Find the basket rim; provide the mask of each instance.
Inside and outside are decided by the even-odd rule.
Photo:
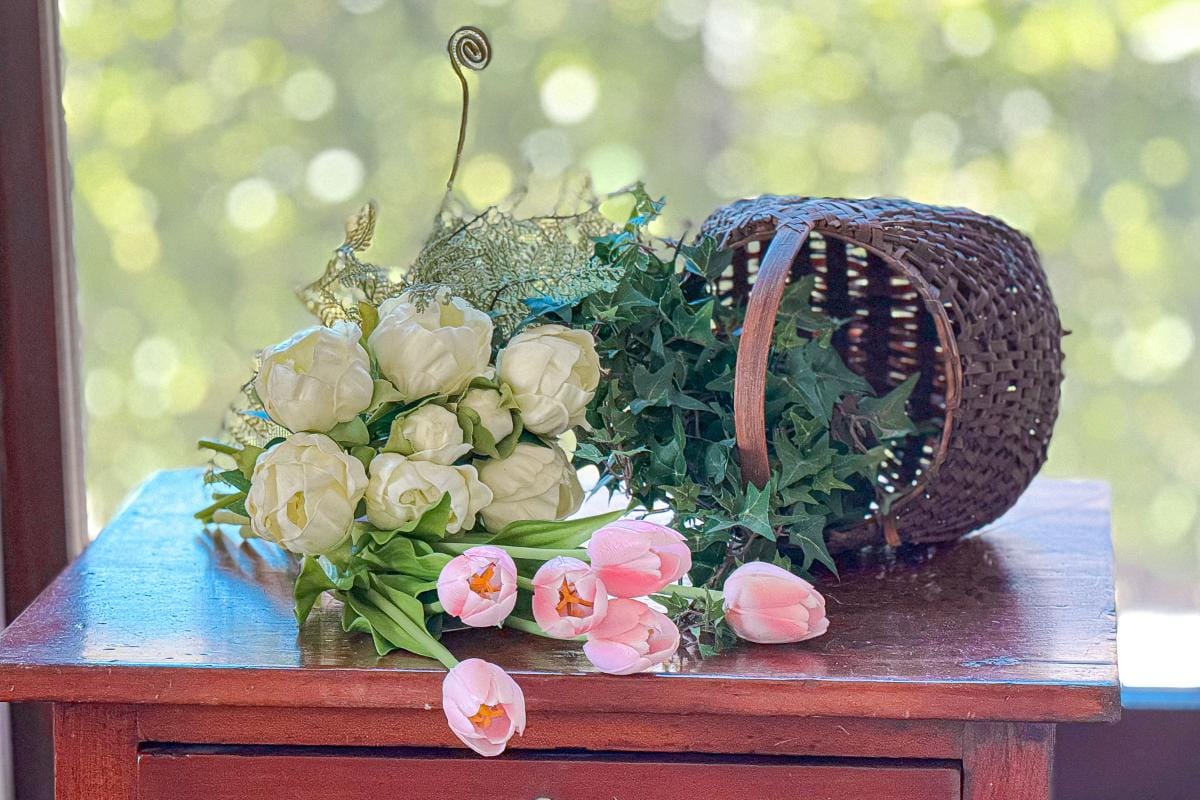
[[[829,237],[842,240],[880,258],[894,271],[906,279],[918,294],[927,313],[931,314],[943,352],[940,360],[946,376],[944,419],[938,445],[931,458],[930,464],[917,481],[902,492],[902,496],[891,505],[887,516],[877,511],[875,518],[879,523],[888,518],[894,519],[898,510],[916,499],[930,482],[935,479],[940,466],[946,459],[959,412],[963,387],[963,374],[958,344],[953,332],[951,321],[933,286],[915,269],[885,250],[822,224],[823,218],[811,219],[800,213],[775,219],[770,229],[757,226],[758,230],[748,230],[751,226],[731,227],[720,240],[720,248],[726,250],[742,247],[751,242],[773,239],[780,228],[791,223],[803,223],[812,227],[805,239],[816,233],[823,238]],[[870,523],[869,519],[849,527],[830,531],[836,533],[852,531]],[[765,250],[760,254],[760,259],[766,256]]]

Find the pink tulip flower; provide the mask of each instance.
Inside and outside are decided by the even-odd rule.
[[[503,752],[509,739],[515,734],[522,735],[526,720],[525,702],[522,690],[511,677],[496,665],[473,657],[461,662],[450,670],[444,679],[442,700],[444,712],[452,732],[471,749],[483,756],[496,756]]]
[[[437,581],[438,598],[445,612],[457,617],[469,626],[482,627],[499,625],[511,614],[517,599],[517,570],[513,559],[501,548],[486,545],[472,548],[451,560],[442,570]]]
[[[764,562],[750,562],[736,569],[726,580],[724,586],[725,619],[739,637],[748,641],[765,644],[799,642],[822,635],[828,628],[824,598],[809,582],[773,564]]]
[[[644,671],[669,659],[680,645],[680,634],[674,623],[664,614],[636,600],[616,598],[609,601],[605,618],[589,632],[584,651],[590,662],[600,671],[617,675],[625,675]]]
[[[594,533],[587,548],[592,566],[611,594],[618,597],[627,598],[649,595],[678,580],[691,569],[691,552],[683,536],[671,528],[641,520],[620,520],[603,527]]]
[[[533,577],[533,591],[532,608],[535,621],[546,634],[554,638],[569,639],[587,633],[604,618],[608,603],[607,589],[590,566],[576,558],[556,557],[544,563]]]

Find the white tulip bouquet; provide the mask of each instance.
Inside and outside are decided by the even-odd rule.
[[[825,633],[825,602],[806,580],[770,563],[745,564],[724,579],[724,591],[683,583],[694,565],[688,536],[642,519],[621,519],[627,510],[574,520],[585,496],[564,441],[595,439],[589,421],[605,371],[592,329],[543,320],[534,309],[611,289],[619,268],[596,262],[590,239],[578,242],[578,231],[610,227],[592,208],[577,217],[531,228],[502,215],[496,227],[515,225],[522,243],[569,255],[555,269],[531,273],[526,265],[485,267],[471,286],[446,280],[444,251],[472,252],[463,227],[427,247],[406,284],[386,283],[379,268],[357,261],[375,226],[370,206],[353,219],[325,277],[304,292],[323,321],[262,352],[257,373],[246,389],[248,404],[234,413],[233,442],[203,440],[201,446],[215,453],[209,480],[224,487],[196,517],[206,523],[237,525],[245,536],[267,540],[299,557],[294,592],[297,623],[303,625],[322,594],[341,602],[344,630],[370,635],[381,656],[398,649],[439,660],[448,669],[442,705],[451,729],[465,744],[483,755],[498,755],[526,723],[521,688],[499,666],[474,658],[460,662],[443,643],[444,633],[458,627],[504,626],[548,638],[578,642],[599,671],[622,675],[653,669],[674,657],[682,638],[675,620],[703,616],[705,625],[684,624],[695,645],[700,628],[763,643],[801,641]],[[529,274],[536,297],[521,296]]]

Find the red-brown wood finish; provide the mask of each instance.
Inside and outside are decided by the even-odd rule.
[[[54,707],[55,763],[54,787],[56,800],[101,800],[105,798],[134,798],[137,786],[136,763],[137,736],[136,731],[136,717],[132,710],[118,706],[58,704]]]
[[[833,623],[826,637],[797,645],[766,647],[745,644],[708,661],[681,655],[657,673],[625,677],[599,675],[575,646],[499,630],[450,634],[446,642],[462,657],[483,656],[514,672],[528,699],[530,726],[502,760],[486,761],[465,753],[449,733],[440,710],[440,667],[409,655],[376,656],[368,639],[342,633],[335,603],[322,607],[299,632],[291,615],[291,561],[269,544],[203,531],[189,516],[204,500],[198,471],[156,476],[109,528],[0,639],[0,699],[46,699],[58,704],[59,797],[103,800],[274,797],[463,796],[486,793],[495,798],[710,797],[719,800],[772,796],[1047,800],[1055,722],[1113,719],[1118,710],[1106,489],[1091,482],[1039,481],[1013,511],[987,531],[952,544],[901,554],[863,553],[846,560],[841,579],[822,579]],[[663,791],[645,791],[656,774],[666,776]]]
[[[966,727],[963,744],[965,773],[963,796],[965,800],[1045,800],[1050,794],[1055,733],[1054,726],[1044,724],[980,723]]]
[[[715,659],[676,658],[659,672],[630,678],[596,674],[577,645],[492,630],[452,634],[447,642],[460,657],[483,656],[516,673],[532,711],[689,713],[1029,721],[1110,720],[1117,712],[1113,601],[1106,490],[1096,483],[1047,481],[1036,485],[1013,511],[981,535],[902,557],[867,553],[843,569],[842,580],[822,579],[833,624],[825,637],[795,646],[742,645]],[[338,607],[322,607],[299,632],[291,615],[289,561],[272,545],[204,531],[189,516],[204,500],[197,471],[161,473],[31,609],[0,636],[0,698],[95,702],[322,707],[437,708],[442,670],[431,661],[402,654],[378,658],[368,638],[342,633]]]
[[[445,800],[449,798],[488,798],[492,800],[697,800],[758,800],[790,797],[820,800],[959,800],[962,781],[957,767],[919,765],[899,766],[762,762],[746,761],[742,763],[649,759],[629,756],[619,760],[558,756],[480,761],[457,757],[308,754],[263,755],[236,749],[214,752],[185,750],[151,750],[139,756],[138,769],[141,800],[259,800],[270,796],[298,800],[376,800],[381,797],[401,797],[405,800]]]
[[[963,756],[961,722],[832,718],[718,716],[702,714],[572,713],[541,712],[531,722],[523,736],[511,740],[511,750],[582,749],[600,751],[715,754],[728,753],[769,756],[803,756],[958,760]],[[459,747],[439,710],[389,709],[313,709],[192,706],[138,706],[138,738],[144,741],[201,744],[416,747]]]

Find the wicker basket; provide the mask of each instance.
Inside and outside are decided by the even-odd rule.
[[[911,442],[882,471],[881,490],[897,494],[889,513],[828,535],[830,550],[843,551],[871,544],[927,543],[953,539],[996,519],[1014,503],[1043,464],[1057,413],[1062,376],[1061,323],[1043,271],[1030,239],[997,220],[965,209],[929,206],[898,199],[856,200],[766,196],[721,207],[707,220],[702,230],[734,250],[732,263],[717,289],[735,302],[748,302],[736,369],[735,422],[743,476],[761,486],[769,477],[764,391],[772,331],[786,282],[815,272],[815,303],[832,316],[852,320],[835,334],[834,343],[848,365],[883,393],[919,370],[921,374],[907,409],[916,421],[933,421],[940,432]]]

